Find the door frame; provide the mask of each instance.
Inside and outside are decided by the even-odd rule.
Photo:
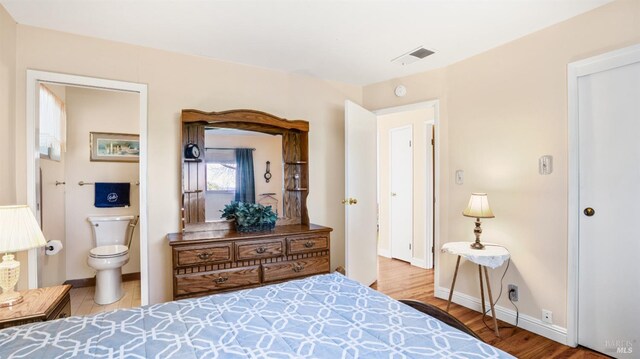
[[[414,178],[413,178],[415,174],[413,148],[414,142],[414,132],[413,125],[409,124],[396,127],[390,128],[388,132],[389,154],[389,179],[388,177],[389,184],[389,188],[392,189],[393,181],[393,166],[392,155],[393,151],[392,140],[392,135],[394,131],[396,131],[409,128],[410,132],[412,144],[411,145],[411,193],[412,197],[411,206],[411,224],[412,222],[411,231],[411,255],[410,262],[413,262],[414,234],[414,206],[413,196],[415,187]],[[392,218],[393,206],[389,201],[389,223],[388,227],[389,253],[390,257],[393,258],[393,244],[392,237],[393,226],[391,218]]]
[[[568,86],[568,147],[569,151],[568,166],[568,230],[567,263],[567,345],[574,347],[578,345],[579,263],[579,221],[580,217],[579,178],[580,174],[579,161],[579,123],[578,100],[578,78],[585,76],[634,63],[640,61],[640,45],[635,45],[568,64],[567,70]]]
[[[117,91],[130,92],[139,94],[140,156],[139,160],[140,230],[140,261],[141,305],[149,304],[148,247],[148,217],[147,194],[148,158],[148,118],[147,113],[148,109],[148,89],[146,84],[120,81],[59,73],[27,69],[26,98],[26,149],[27,171],[27,203],[35,214],[36,212],[37,195],[36,186],[37,167],[39,156],[39,147],[35,140],[37,136],[36,116],[37,92],[39,83],[49,83],[57,85],[81,87]],[[31,290],[38,287],[38,249],[33,249],[28,251],[28,285]]]
[[[439,283],[438,278],[439,270],[435,258],[435,250],[432,252],[431,248],[439,248],[440,244],[440,203],[438,199],[440,196],[440,180],[439,176],[440,172],[440,128],[439,124],[440,120],[439,99],[425,101],[411,104],[380,109],[372,112],[378,116],[410,111],[433,108],[434,112],[434,116],[433,121],[424,121],[425,125],[430,124],[434,126],[434,143],[433,148],[434,154],[432,183],[427,183],[427,193],[431,193],[433,197],[432,203],[425,203],[425,208],[431,205],[433,210],[432,218],[426,219],[433,222],[433,239],[430,241],[428,236],[425,241],[426,245],[425,248],[426,268],[434,268],[434,288],[438,288]],[[425,226],[428,224],[425,220]]]

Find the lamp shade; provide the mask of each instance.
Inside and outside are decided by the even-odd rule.
[[[463,215],[468,217],[483,218],[493,218],[495,217],[489,206],[488,198],[486,193],[473,193],[469,201],[467,208],[463,211]]]
[[[27,250],[34,248],[46,246],[46,241],[42,232],[30,208],[24,204],[17,206],[0,206],[0,253],[9,253]]]

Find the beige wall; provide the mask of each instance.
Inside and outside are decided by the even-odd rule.
[[[380,230],[378,246],[379,251],[391,253],[390,232],[390,175],[391,171],[390,156],[390,129],[411,125],[412,129],[413,177],[413,257],[412,264],[424,266],[426,258],[427,231],[431,229],[425,221],[427,217],[427,185],[431,183],[427,177],[427,167],[431,165],[431,158],[427,156],[427,150],[426,131],[431,132],[431,124],[427,129],[425,121],[434,122],[434,108],[429,108],[378,116],[378,160],[380,177],[379,178],[379,222]]]
[[[460,215],[473,191],[486,191],[496,218],[483,221],[483,239],[506,245],[512,254],[512,263],[504,282],[517,284],[520,288],[519,306],[522,313],[540,319],[542,308],[554,311],[554,324],[566,328],[567,248],[567,109],[566,67],[568,63],[640,42],[640,1],[617,1],[597,9],[440,70],[366,86],[363,93],[365,106],[372,109],[389,107],[436,98],[441,99],[441,159],[443,167],[440,177],[443,185],[440,193],[441,227],[441,242],[472,240],[473,220]],[[479,298],[477,273],[471,264],[465,263],[455,289]],[[453,256],[440,254],[436,261],[440,263],[439,286],[449,287],[455,262]],[[545,177],[537,174],[537,159],[546,153],[554,156],[554,173]],[[393,95],[394,86],[401,83],[407,87],[408,95],[400,100]],[[503,267],[492,272],[492,287],[499,288]],[[465,170],[465,184],[453,184],[456,169]],[[510,308],[505,294],[498,304]]]
[[[26,69],[35,69],[136,82],[148,84],[149,95],[148,110],[149,161],[148,170],[149,264],[150,302],[158,302],[170,299],[172,294],[170,249],[165,238],[167,233],[176,232],[180,229],[180,124],[179,117],[181,109],[188,108],[216,111],[238,108],[250,108],[268,112],[290,119],[304,119],[309,121],[311,130],[309,139],[310,169],[309,213],[312,222],[333,227],[331,268],[344,264],[344,209],[340,202],[344,193],[344,128],[343,115],[345,98],[361,104],[361,87],[321,80],[301,75],[229,63],[46,30],[18,24],[17,34],[16,127],[16,185],[18,201],[26,201],[25,117],[25,100]]]
[[[105,132],[139,134],[139,95],[134,93],[120,92],[72,87],[67,87],[66,96],[67,120],[67,151],[65,155],[65,164],[66,194],[65,198],[66,238],[66,279],[92,278],[96,271],[87,265],[87,256],[91,248],[95,247],[91,225],[87,220],[87,216],[120,215],[139,215],[139,187],[135,185],[139,178],[139,163],[105,162],[90,162],[89,145],[90,132]],[[131,206],[127,208],[94,208],[94,185],[79,186],[78,181],[91,182],[131,182],[130,198]],[[135,229],[130,250],[129,261],[123,268],[123,273],[140,272],[139,228]]]
[[[65,226],[65,213],[64,206],[66,185],[56,185],[56,181],[65,182],[65,159],[66,155],[65,151],[61,151],[59,161],[42,158],[40,159],[41,183],[41,202],[42,230],[45,237],[48,241],[53,240],[58,240],[62,242],[63,246],[63,250],[54,255],[50,256],[44,255],[44,251],[40,251],[39,271],[38,278],[41,280],[40,285],[44,287],[62,284],[66,279],[66,254],[67,248]],[[64,103],[66,102],[66,87],[48,84],[45,86],[52,92]]]
[[[0,8],[0,130],[0,205],[16,204],[15,187],[14,139],[15,137],[15,101],[16,67],[16,23],[1,5]]]
[[[282,146],[282,136],[263,135],[259,134],[251,135],[232,135],[216,134],[214,133],[206,133],[205,143],[207,147],[226,148],[256,148],[253,154],[256,203],[262,198],[259,194],[266,193],[277,193],[273,196],[279,200],[278,207],[278,214],[283,215],[283,193],[282,195],[283,181]],[[206,197],[206,208],[205,212],[207,220],[220,220],[220,210],[227,204],[234,199],[234,194],[219,195],[212,192],[207,192]],[[269,183],[265,182],[264,175],[266,168],[266,161],[270,161],[270,170],[272,177]]]

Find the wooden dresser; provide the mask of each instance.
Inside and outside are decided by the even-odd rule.
[[[6,307],[0,308],[0,329],[36,322],[48,321],[67,317],[71,315],[70,294],[71,285],[61,285],[59,286],[20,291],[23,297],[23,302],[10,307]]]
[[[330,273],[330,236],[331,228],[310,224],[276,226],[273,231],[265,232],[244,233],[228,230],[169,234],[168,239],[172,249],[173,273],[173,300],[201,296],[224,291],[243,289],[322,273]]]

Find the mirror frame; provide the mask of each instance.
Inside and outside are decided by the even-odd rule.
[[[302,120],[288,120],[261,111],[242,109],[217,112],[208,112],[192,109],[183,109],[181,116],[182,132],[181,149],[182,175],[181,179],[182,187],[182,232],[206,231],[211,230],[228,230],[233,228],[231,222],[227,221],[205,222],[206,163],[204,159],[205,137],[205,128],[210,127],[227,128],[258,132],[274,135],[282,135],[282,158],[284,170],[283,199],[283,217],[278,219],[276,225],[303,224],[309,224],[308,212],[306,202],[308,194],[308,142],[309,122]],[[185,157],[185,149],[188,144],[196,144],[202,151],[198,159],[190,159]],[[294,174],[299,174],[299,188],[294,188]]]

